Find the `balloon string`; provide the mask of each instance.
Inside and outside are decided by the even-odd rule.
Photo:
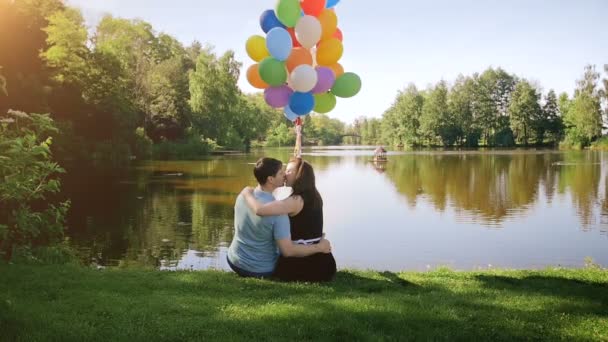
[[[296,142],[294,150],[294,157],[297,158],[301,158],[302,137],[302,121],[301,117],[298,117],[294,122],[295,126],[296,138]]]

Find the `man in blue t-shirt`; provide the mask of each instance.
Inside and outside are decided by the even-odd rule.
[[[250,210],[243,196],[239,195],[236,199],[234,220],[235,234],[227,255],[228,263],[233,270],[241,276],[250,277],[267,277],[272,275],[280,250],[281,254],[296,257],[303,257],[319,253],[328,253],[332,250],[329,241],[322,239],[318,244],[308,245],[294,244],[291,239],[289,218],[285,215],[260,217]],[[283,186],[285,178],[282,162],[272,158],[262,158],[255,164],[254,173],[259,185],[254,192],[254,196],[263,203],[267,203],[276,200],[272,194],[276,188]]]

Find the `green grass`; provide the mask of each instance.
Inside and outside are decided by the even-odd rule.
[[[75,266],[48,266],[2,265],[0,269],[0,340],[35,341],[68,341],[247,340],[285,340],[289,341],[350,340],[378,341],[387,340],[514,340],[525,339],[608,340],[608,271],[591,268],[576,270],[454,272],[444,269],[426,273],[359,272],[343,271],[338,273],[336,281],[328,284],[290,284],[251,279],[242,279],[231,273],[214,271],[192,272],[168,272],[115,269],[96,270]]]

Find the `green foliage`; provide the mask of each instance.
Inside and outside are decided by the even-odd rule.
[[[202,158],[219,147],[214,140],[206,138],[194,129],[189,129],[184,139],[175,141],[165,141],[152,145],[151,154],[153,159],[165,160],[178,159],[188,160],[189,159],[194,160]]]
[[[587,146],[594,140],[600,137],[603,125],[601,107],[602,92],[598,87],[598,83],[600,76],[595,70],[594,66],[589,65],[585,68],[585,72],[582,79],[578,81],[578,86],[575,92],[574,99],[568,105],[564,117],[564,121],[566,128],[566,140],[571,143],[578,145]]]
[[[281,123],[280,125],[272,129],[271,130],[267,137],[266,146],[273,147],[278,147],[295,144],[295,133],[287,127],[286,123]]]
[[[544,120],[539,102],[539,95],[527,80],[522,80],[517,84],[513,93],[508,111],[510,122],[510,127],[517,142],[527,146],[531,137],[535,136],[541,139],[541,143],[544,135],[545,125]]]
[[[10,110],[7,117],[0,117],[0,181],[0,201],[3,205],[0,209],[0,252],[6,260],[11,258],[13,249],[20,246],[47,245],[57,241],[62,237],[64,226],[64,218],[69,207],[69,202],[55,204],[46,202],[47,196],[60,192],[60,182],[55,177],[64,171],[58,164],[52,161],[50,147],[52,139],[49,135],[58,133],[53,121],[48,115],[30,114]]]
[[[423,94],[419,92],[415,85],[411,84],[404,90],[399,92],[395,101],[391,107],[384,113],[382,125],[382,140],[393,145],[404,144],[414,146],[420,144],[421,133],[420,130],[420,121],[424,100]]]

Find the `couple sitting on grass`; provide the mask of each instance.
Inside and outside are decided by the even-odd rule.
[[[336,264],[332,254],[330,242],[323,237],[323,201],[316,188],[314,171],[311,165],[297,155],[288,162],[285,172],[281,161],[270,158],[262,158],[257,162],[253,172],[259,184],[256,188],[246,187],[236,199],[234,219],[235,234],[227,255],[229,266],[239,275],[245,277],[272,278],[285,281],[303,281],[318,282],[331,280],[336,272]],[[287,198],[278,202],[273,195],[273,191],[284,184],[292,188],[292,194]],[[298,142],[301,141],[298,129]],[[299,152],[299,143],[295,149]]]

